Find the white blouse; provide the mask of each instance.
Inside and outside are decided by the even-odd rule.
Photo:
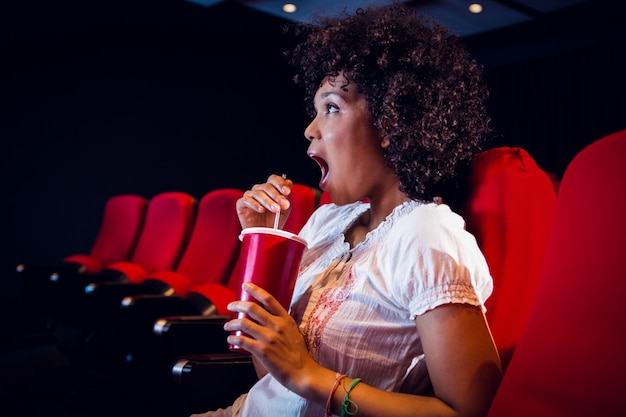
[[[342,206],[328,204],[318,208],[299,234],[308,242],[308,248],[303,257],[290,311],[306,340],[310,352],[317,362],[332,370],[362,379],[364,383],[386,390],[424,395],[430,386],[420,339],[414,320],[416,316],[445,303],[465,303],[483,307],[492,290],[492,280],[485,260],[473,236],[465,231],[463,218],[451,211],[448,205],[410,201],[399,206],[374,230],[368,233],[364,241],[352,248],[344,241],[344,233],[357,218],[369,209],[369,204],[360,202]],[[318,417],[324,415],[324,405],[312,403],[289,391],[268,374],[251,389],[244,400],[241,415],[246,417],[295,416]]]

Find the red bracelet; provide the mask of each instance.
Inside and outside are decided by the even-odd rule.
[[[334,392],[336,391],[338,387],[341,382],[347,375],[338,373],[337,371],[335,379],[335,382],[329,394],[326,405],[325,417],[331,417],[331,405]]]

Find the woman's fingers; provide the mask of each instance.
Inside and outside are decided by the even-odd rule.
[[[247,282],[242,285],[242,289],[257,301],[258,303],[252,302],[236,301],[231,303],[228,307],[230,311],[246,313],[254,320],[260,323],[264,323],[264,319],[268,317],[268,313],[275,316],[288,315],[288,313],[276,299],[268,292],[255,284]]]
[[[277,331],[281,324],[275,319],[280,318],[290,318],[289,314],[271,294],[259,287],[251,283],[244,283],[241,288],[258,302],[246,301],[236,301],[229,304],[228,309],[231,311],[245,314],[245,318],[239,318],[228,321],[224,326],[225,331],[240,331],[248,335],[253,339],[264,339],[263,334],[269,331]],[[240,336],[229,336],[228,342],[232,344],[241,345],[242,347],[252,342],[249,340],[245,343]]]
[[[268,179],[266,183],[261,184],[257,184],[244,194],[244,196],[255,200],[268,210],[275,213],[279,210],[285,210],[290,207],[289,201],[286,196],[291,192],[292,181],[276,175],[271,175]]]
[[[246,191],[242,197],[237,202],[236,207],[242,227],[262,226],[271,227],[274,221],[275,213],[280,211],[289,213],[290,203],[286,196],[290,194],[293,182],[290,180],[277,175],[270,175],[266,183],[254,185],[251,189]]]

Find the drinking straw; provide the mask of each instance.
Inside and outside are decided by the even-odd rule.
[[[279,210],[276,212],[273,229],[278,229],[279,222],[280,218],[280,214],[281,212],[280,207]],[[286,174],[282,174],[282,178],[285,179],[286,179]]]

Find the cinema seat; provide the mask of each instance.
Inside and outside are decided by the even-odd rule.
[[[106,202],[98,232],[89,253],[77,253],[66,256],[60,262],[50,265],[21,263],[16,267],[18,278],[22,281],[24,298],[27,310],[45,313],[50,312],[55,304],[50,296],[51,287],[60,275],[93,274],[100,272],[109,265],[115,262],[128,260],[132,255],[143,226],[148,203],[147,199],[141,196],[132,194],[121,194],[110,197]]]
[[[623,357],[626,346],[623,330],[626,326],[626,304],[623,299],[626,288],[624,277],[624,237],[626,233],[626,195],[624,191],[626,183],[626,129],[604,137],[582,149],[569,164],[561,180],[544,262],[529,316],[491,408],[487,417],[587,417],[592,416],[615,417],[626,415],[626,398],[623,394],[626,363]]]

